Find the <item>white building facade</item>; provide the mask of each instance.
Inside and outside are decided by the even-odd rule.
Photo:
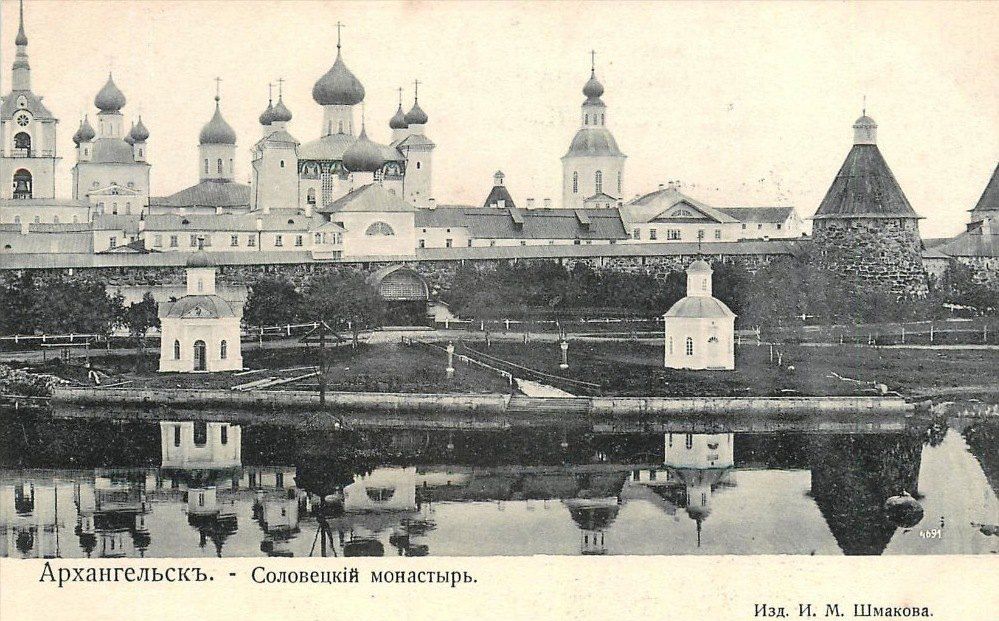
[[[712,269],[704,260],[696,260],[687,268],[687,296],[676,302],[664,315],[665,337],[665,364],[666,368],[701,370],[733,370],[735,366],[734,339],[734,323],[736,315],[722,302],[712,295]]]

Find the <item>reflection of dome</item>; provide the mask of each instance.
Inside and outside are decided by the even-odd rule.
[[[29,529],[17,531],[16,541],[15,546],[22,555],[26,555],[34,548],[34,533]]]
[[[610,526],[617,517],[620,507],[616,504],[608,505],[583,505],[569,506],[570,515],[579,528],[583,530],[604,530]]]
[[[901,495],[893,496],[887,499],[884,506],[889,519],[893,523],[897,526],[903,528],[911,528],[918,524],[922,519],[924,515],[924,510],[920,503],[907,492],[903,491]]]
[[[354,539],[343,544],[343,553],[345,557],[358,557],[362,556],[375,557],[379,557],[384,556],[384,547],[382,543],[375,539]]]

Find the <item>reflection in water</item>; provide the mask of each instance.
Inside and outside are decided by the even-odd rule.
[[[891,433],[603,433],[538,430],[491,432],[361,431],[321,432],[205,421],[171,421],[94,426],[88,421],[47,421],[4,446],[3,460],[26,469],[0,470],[0,555],[22,557],[330,556],[547,554],[832,553],[855,554],[965,552],[996,552],[998,539],[988,526],[999,522],[994,484],[995,426],[982,423],[913,428]],[[898,528],[885,511],[885,499],[907,492],[926,507],[926,516],[912,529]],[[946,536],[931,547],[915,547],[915,531],[946,524]],[[29,449],[44,442],[53,447],[54,462]],[[946,496],[958,489],[976,500],[957,505]],[[129,447],[75,450],[73,446],[119,445]]]

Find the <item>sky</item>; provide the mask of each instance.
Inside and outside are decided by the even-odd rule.
[[[852,123],[865,109],[879,124],[879,146],[915,210],[922,216],[923,237],[949,236],[960,231],[996,165],[999,150],[999,3],[532,3],[331,2],[27,1],[24,9],[33,89],[60,120],[59,194],[68,197],[74,153],[71,138],[83,113],[94,114],[93,99],[110,70],[129,101],[123,112],[129,120],[140,113],[148,129],[153,195],[166,194],[197,183],[197,135],[213,112],[216,76],[221,77],[222,113],[238,134],[237,181],[249,180],[249,151],[261,131],[256,119],[267,103],[267,83],[284,78],[284,100],[294,115],[289,131],[303,143],[318,138],[323,113],[311,97],[312,84],[333,64],[337,21],[343,21],[343,59],[366,88],[365,115],[371,139],[388,143],[400,85],[404,88],[404,109],[412,104],[412,80],[420,79],[420,104],[430,117],[426,133],[435,143],[433,192],[438,203],[482,204],[500,168],[515,200],[561,198],[561,159],[580,122],[581,88],[589,76],[590,49],[596,50],[597,75],[606,88],[607,122],[627,159],[624,187],[626,200],[675,179],[690,196],[718,206],[793,205],[804,218],[813,214],[852,144]],[[2,0],[2,90],[8,92],[17,23],[17,2]]]

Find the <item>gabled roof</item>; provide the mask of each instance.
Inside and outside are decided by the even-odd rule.
[[[196,207],[200,206],[229,208],[248,207],[250,203],[251,189],[249,185],[242,184],[231,181],[215,180],[206,180],[168,196],[154,197],[149,198],[149,206],[190,207]]]
[[[330,204],[316,210],[321,213],[346,212],[414,212],[415,208],[394,194],[386,190],[381,184],[372,183],[353,190]]]
[[[427,147],[427,146],[431,147],[435,146],[431,140],[422,134],[410,134],[401,140],[392,144],[393,147],[397,149],[403,147],[412,147],[416,146]]]
[[[641,196],[622,206],[622,218],[628,222],[646,222],[669,217],[667,213],[682,202],[689,207],[699,212],[706,218],[722,223],[738,222],[735,218],[721,210],[710,206],[686,195],[673,187],[667,187]]]
[[[872,144],[854,144],[812,219],[852,217],[875,218],[918,218],[876,145]]]
[[[718,210],[733,217],[740,222],[757,223],[781,223],[786,221],[794,212],[794,207],[719,207]]]
[[[999,211],[999,165],[998,163],[991,177],[977,204],[972,211],[976,212],[983,211]]]
[[[479,239],[584,239],[616,240],[628,238],[619,213],[612,209],[534,209],[530,210],[486,208],[440,208],[417,210],[415,224],[416,228],[466,228],[469,237]]]
[[[287,131],[279,129],[272,132],[260,139],[257,143],[258,146],[265,143],[277,143],[297,145],[300,144],[298,140]]]
[[[600,192],[584,199],[584,202],[599,201],[610,201],[616,204],[617,198],[603,192]]]
[[[506,207],[514,207],[516,206],[511,195],[510,194],[505,185],[494,185],[490,191],[482,207],[490,207],[494,208],[499,207],[499,201],[504,201],[503,206]]]
[[[3,100],[2,105],[0,105],[0,118],[7,119],[11,118],[20,109],[17,105],[18,97],[24,95],[26,102],[24,109],[30,112],[35,119],[42,120],[55,120],[52,114],[42,102],[43,97],[39,96],[28,90],[17,90],[9,93]]]
[[[86,193],[89,196],[114,196],[118,195],[123,196],[137,196],[142,194],[133,188],[128,188],[127,186],[111,185],[92,190]]]

